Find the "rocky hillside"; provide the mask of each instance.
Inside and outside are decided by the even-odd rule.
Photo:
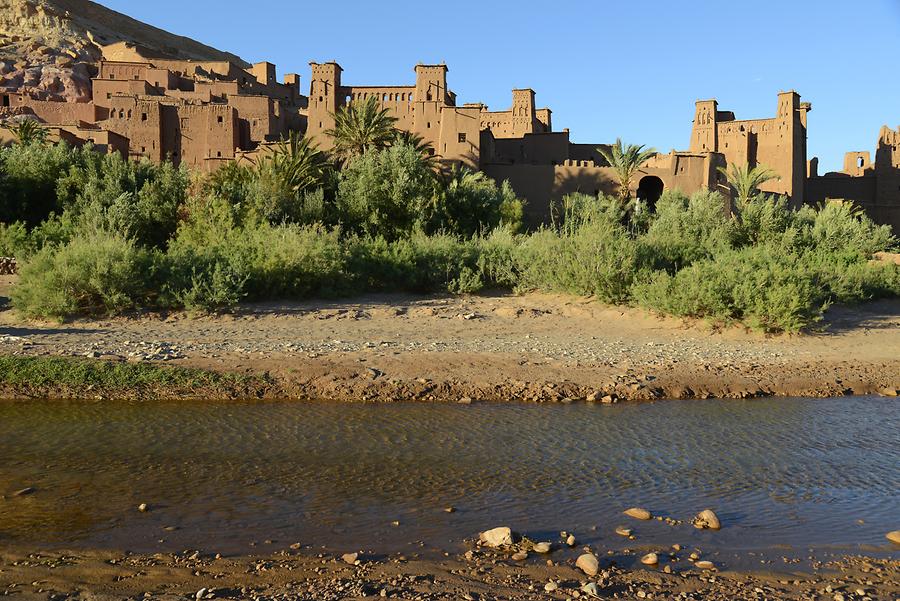
[[[239,57],[217,50],[185,37],[175,35],[136,20],[88,0],[0,0],[0,89],[29,91],[41,97],[74,101],[90,100],[90,81],[96,62],[102,57],[101,46],[123,41],[134,43],[159,56],[200,60],[228,60],[240,65],[247,65]]]

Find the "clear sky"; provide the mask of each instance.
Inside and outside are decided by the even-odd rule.
[[[309,83],[309,61],[339,61],[346,84],[413,84],[415,63],[447,62],[450,88],[458,94],[458,102],[484,102],[495,111],[509,108],[512,88],[535,88],[538,105],[552,108],[554,130],[570,128],[573,142],[611,142],[617,137],[664,151],[688,149],[694,100],[716,97],[721,110],[733,110],[739,119],[773,117],[777,91],[794,89],[814,106],[809,118],[809,155],[820,157],[820,172],[840,168],[845,150],[874,150],[880,126],[900,127],[900,0],[781,0],[555,1],[508,0],[458,1],[360,0],[101,0],[102,4],[156,26],[236,54],[250,62],[265,60],[278,64],[278,73],[299,72],[305,94]]]

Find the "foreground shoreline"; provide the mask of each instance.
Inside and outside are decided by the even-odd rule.
[[[0,548],[0,595],[22,600],[91,599],[241,599],[320,600],[393,598],[422,600],[497,599],[512,600],[594,598],[581,588],[593,582],[600,598],[653,599],[833,599],[858,600],[895,599],[900,592],[900,560],[851,555],[812,563],[806,570],[788,564],[764,567],[751,571],[731,571],[720,565],[712,570],[696,568],[687,557],[688,551],[662,553],[659,567],[641,566],[634,556],[605,556],[599,550],[600,572],[591,578],[575,567],[575,557],[586,549],[559,549],[546,555],[532,553],[525,559],[513,560],[509,551],[474,548],[464,553],[433,560],[395,555],[359,554],[356,563],[353,557],[344,558],[296,546],[267,555],[226,556],[191,549],[180,553],[135,554],[127,552],[91,550],[47,551]]]
[[[0,378],[0,398],[179,400],[294,399],[364,402],[416,401],[443,402],[509,401],[610,403],[659,399],[748,398],[769,396],[826,397],[879,394],[894,397],[900,389],[900,301],[883,301],[829,311],[822,330],[799,336],[766,336],[734,327],[721,329],[655,316],[641,310],[603,306],[585,299],[532,294],[521,296],[446,297],[377,296],[351,300],[245,306],[236,314],[196,317],[176,314],[75,321],[61,325],[24,322],[10,310],[0,311],[0,355],[11,361],[62,359],[88,365],[80,371],[97,372],[113,366],[172,366],[197,371],[198,378],[91,379],[90,372],[75,378]]]

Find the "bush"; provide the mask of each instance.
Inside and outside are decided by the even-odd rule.
[[[52,146],[37,141],[24,145],[17,144],[0,149],[0,222],[7,223],[22,221],[28,227],[34,227],[54,212],[61,213],[64,208],[57,196],[57,182],[81,157],[92,152],[89,147],[81,151],[69,147],[62,143]]]
[[[231,308],[242,300],[262,300],[280,298],[303,298],[313,295],[332,295],[347,290],[346,278],[343,273],[344,253],[340,243],[340,232],[319,226],[302,226],[286,224],[276,226],[266,223],[234,227],[230,224],[218,225],[202,222],[186,225],[171,244],[168,253],[169,282],[166,288],[166,303],[194,310],[211,310]]]
[[[46,246],[21,267],[19,283],[14,287],[11,294],[13,306],[28,317],[51,318],[59,319],[74,314],[111,314],[151,303],[152,291],[159,285],[154,280],[155,268],[154,255],[121,234],[97,233],[89,235],[79,235],[61,247]]]
[[[701,192],[688,197],[679,192],[666,191],[656,204],[656,215],[641,243],[651,263],[657,268],[673,271],[691,264],[696,261],[712,257],[731,248],[731,219],[725,212],[725,200],[716,192]]]
[[[175,232],[179,221],[179,211],[186,201],[190,180],[188,172],[167,162],[155,164],[147,160],[136,162],[125,160],[119,154],[101,155],[93,153],[90,158],[72,167],[67,175],[58,184],[60,201],[81,229],[123,232],[143,245],[163,248]]]
[[[390,241],[409,236],[414,230],[433,191],[433,174],[424,161],[420,152],[411,146],[401,144],[381,150],[372,150],[348,162],[341,172],[338,186],[337,207],[341,223],[350,230],[372,238],[381,237]]]
[[[561,232],[546,228],[524,238],[516,254],[516,263],[519,276],[518,288],[525,290],[538,290],[595,296],[598,300],[611,303],[628,302],[630,286],[638,268],[636,244],[622,225],[616,211],[591,210],[580,214],[577,219],[570,218]]]
[[[771,247],[749,247],[723,252],[714,258],[698,261],[672,275],[660,271],[634,285],[632,291],[635,301],[642,306],[673,315],[711,319],[718,322],[742,321],[752,328],[773,332],[780,331],[795,332],[819,320],[827,306],[827,293],[814,270],[810,269],[799,257]]]
[[[453,169],[448,173],[435,185],[431,201],[425,205],[422,217],[424,231],[430,234],[442,232],[469,237],[491,230],[501,225],[516,230],[521,227],[523,211],[523,202],[518,199],[507,181],[498,187],[496,183],[481,172],[476,172],[464,167],[454,165]]]
[[[892,235],[890,225],[877,225],[859,208],[849,203],[841,202],[829,202],[816,213],[810,233],[814,247],[825,252],[853,252],[866,259],[870,258],[874,253],[891,249],[898,242]]]

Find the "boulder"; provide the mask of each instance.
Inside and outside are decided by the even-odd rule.
[[[694,519],[694,524],[696,528],[701,529],[719,530],[722,527],[720,521],[716,514],[710,509],[705,509],[698,514]]]
[[[648,510],[641,508],[633,507],[624,511],[624,514],[635,519],[642,520],[652,520],[652,515]]]
[[[585,553],[578,557],[575,566],[587,575],[592,577],[597,575],[599,572],[599,562],[596,556],[590,553]]]
[[[479,541],[486,546],[493,548],[512,545],[515,542],[513,533],[509,527],[499,527],[485,531],[479,534]]]

